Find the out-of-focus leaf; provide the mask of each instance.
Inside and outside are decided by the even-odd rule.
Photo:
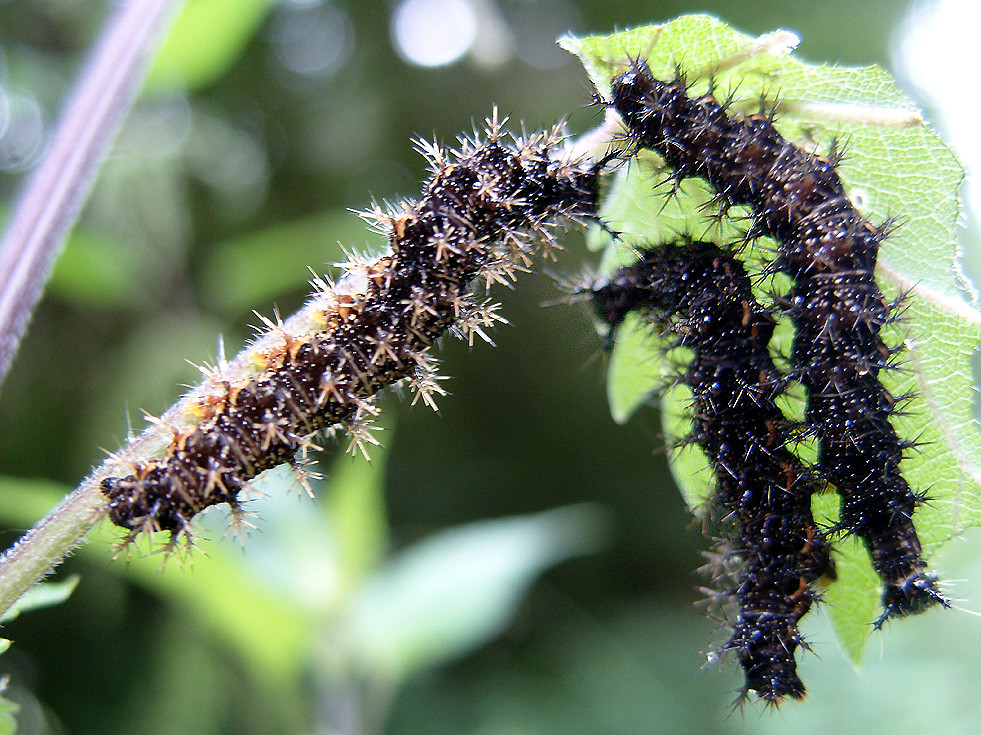
[[[0,735],[14,735],[17,729],[17,724],[15,716],[20,706],[0,695]],[[0,655],[9,649],[11,642],[9,639],[0,638]],[[9,679],[5,676],[0,678],[0,694],[6,689]]]
[[[384,447],[372,447],[370,463],[359,455],[338,458],[333,465],[327,483],[329,492],[324,516],[330,525],[335,544],[343,597],[349,595],[384,558],[388,544],[388,528],[384,490],[384,469],[387,452]]]
[[[213,305],[230,310],[252,308],[279,295],[305,286],[310,277],[310,267],[317,272],[321,264],[346,261],[345,250],[362,251],[368,235],[363,220],[347,210],[335,210],[327,213],[285,223],[232,240],[217,244],[210,248],[202,268],[201,281],[203,298]]]
[[[145,549],[134,548],[128,559],[110,564],[109,569],[192,611],[208,624],[269,682],[284,682],[297,672],[306,659],[305,653],[315,622],[300,609],[266,589],[247,573],[241,562],[241,553],[215,544],[207,544],[207,553],[194,553],[183,569],[176,559],[164,566],[160,554],[147,554]],[[28,527],[50,510],[70,489],[52,482],[0,477],[0,518],[8,525]],[[118,535],[110,523],[104,523],[88,535],[89,543],[81,546],[78,553],[100,562],[108,562]]]
[[[698,652],[715,626],[704,618],[693,618],[690,610],[671,606],[661,596],[612,607],[600,622],[576,609],[556,610],[548,625],[525,643],[532,649],[509,654],[507,670],[478,665],[455,677],[418,677],[401,700],[390,732],[456,735],[461,731],[461,710],[478,723],[469,732],[504,734],[613,733],[620,735],[684,734],[715,735],[783,735],[821,731],[833,722],[835,735],[894,735],[898,733],[973,733],[981,717],[977,672],[981,669],[981,627],[973,616],[953,611],[936,610],[883,629],[883,648],[868,656],[859,672],[845,657],[832,654],[834,634],[824,605],[805,619],[805,634],[815,649],[801,654],[799,667],[808,687],[807,699],[782,706],[777,713],[749,706],[744,713],[731,714],[732,689],[743,677],[734,655],[725,663],[722,677],[715,666],[700,671],[706,658]],[[944,548],[945,562],[957,564],[955,575],[968,578],[966,594],[971,601],[978,599],[981,566],[968,544]],[[956,550],[973,560],[967,565],[950,558]]]
[[[218,80],[237,59],[252,38],[273,5],[272,0],[187,0],[149,70],[144,89],[150,93],[170,90],[176,87],[191,90],[203,88]]]
[[[258,516],[261,533],[249,534],[243,563],[254,571],[258,583],[297,604],[317,619],[332,618],[348,603],[352,592],[384,555],[387,544],[383,491],[386,453],[382,447],[373,447],[370,462],[359,456],[336,456],[325,479],[309,477],[302,486],[293,470],[285,465],[266,473],[252,482],[258,497],[249,504],[249,510]],[[208,526],[221,532],[221,519],[212,517]],[[312,500],[308,496],[308,490],[319,496]]]
[[[0,735],[14,735],[17,730],[17,722],[15,717],[21,706],[0,695]],[[0,639],[0,653],[9,648],[10,640]],[[6,689],[7,682],[7,677],[3,677],[0,681],[0,692]]]
[[[57,582],[40,582],[31,587],[0,619],[0,623],[6,623],[14,619],[23,613],[32,610],[56,605],[66,600],[76,588],[80,579],[79,575],[71,575],[67,578]]]
[[[368,580],[355,599],[341,631],[356,663],[373,676],[399,681],[411,673],[463,655],[504,630],[521,597],[537,576],[549,567],[569,557],[597,549],[602,524],[595,507],[573,506],[535,515],[478,523],[437,533],[395,557]]]
[[[76,228],[68,239],[65,248],[56,262],[47,287],[49,293],[82,305],[104,307],[133,305],[140,292],[139,285],[131,275],[136,269],[133,249]]]
[[[121,443],[126,435],[127,427],[123,420],[130,420],[135,431],[141,430],[145,422],[140,412],[159,413],[176,400],[182,390],[180,385],[191,385],[200,380],[202,373],[193,365],[214,364],[219,354],[218,335],[221,329],[220,323],[189,309],[177,317],[171,312],[161,312],[158,318],[145,320],[141,329],[130,334],[103,368],[103,380],[110,389],[110,399],[95,407],[87,421],[87,433],[83,436],[89,446],[105,443],[105,426],[117,426],[114,443]]]
[[[780,31],[756,39],[739,33],[712,17],[699,15],[603,37],[565,38],[562,44],[580,57],[601,94],[608,96],[610,80],[634,58],[645,58],[656,77],[673,78],[680,64],[695,94],[706,91],[710,82],[723,95],[733,89],[731,109],[753,110],[761,97],[780,100],[775,125],[790,139],[809,148],[829,149],[838,138],[848,140],[848,154],[839,169],[843,182],[872,222],[899,215],[902,223],[881,246],[878,273],[887,297],[910,292],[904,323],[885,336],[893,344],[906,343],[907,370],[884,372],[882,382],[892,395],[914,395],[907,413],[894,419],[900,437],[917,440],[920,446],[904,460],[902,469],[912,488],[928,490],[931,502],[916,511],[915,521],[927,557],[952,536],[981,522],[981,437],[972,413],[974,389],[970,360],[981,336],[981,314],[964,300],[967,288],[958,268],[955,227],[959,211],[958,190],[964,174],[952,153],[919,116],[915,106],[881,69],[808,65],[787,54],[797,39]],[[721,242],[737,238],[745,208],[734,208],[718,230],[707,203],[712,193],[705,181],[687,180],[673,198],[671,186],[664,187],[664,164],[656,154],[645,154],[640,161],[618,171],[603,210],[604,221],[625,236],[603,254],[606,273],[630,257],[630,248],[640,242],[663,241],[681,233],[710,234]],[[842,554],[842,577],[827,593],[838,604],[833,619],[849,655],[857,661],[865,638],[871,630],[869,609],[878,598],[879,585],[861,549],[848,547]],[[659,356],[665,345],[651,334],[645,350],[635,330],[628,330],[625,347],[616,346],[610,376],[611,407],[618,420],[624,420],[657,385]],[[711,491],[711,473],[694,471],[698,453],[671,463],[679,484],[692,507],[703,503]],[[687,400],[666,400],[662,413],[666,431],[675,433],[690,420]],[[744,253],[751,270],[757,271],[775,244],[762,239]],[[788,355],[792,330],[782,328],[773,342],[774,351]],[[640,376],[628,376],[627,361],[634,361]]]
[[[15,619],[22,613],[59,604],[69,597],[77,585],[80,579],[79,575],[71,575],[60,582],[41,582],[34,585],[0,618],[0,623],[5,624]],[[0,735],[14,735],[17,730],[16,716],[21,706],[5,697],[0,696]],[[8,639],[0,638],[0,655],[10,648],[12,642]],[[0,694],[4,692],[8,684],[8,677],[3,675],[0,679]]]

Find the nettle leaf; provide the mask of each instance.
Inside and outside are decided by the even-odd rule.
[[[843,143],[847,153],[838,170],[849,194],[872,223],[896,218],[897,226],[880,248],[877,275],[887,297],[909,294],[903,321],[884,336],[889,344],[905,344],[903,369],[883,372],[881,381],[893,395],[913,395],[907,414],[893,419],[900,437],[920,442],[901,465],[911,487],[928,491],[930,502],[916,511],[915,522],[927,558],[952,537],[981,522],[981,435],[973,415],[974,384],[970,361],[981,336],[981,315],[970,302],[974,297],[959,268],[956,227],[959,211],[958,190],[965,174],[953,154],[924,121],[915,106],[879,67],[851,68],[805,64],[788,54],[798,39],[783,30],[755,38],[737,32],[713,17],[693,14],[667,23],[600,37],[564,38],[561,45],[580,57],[601,95],[608,99],[610,80],[633,59],[644,58],[657,78],[671,79],[681,70],[697,95],[713,85],[717,96],[733,95],[732,109],[755,113],[762,99],[776,102],[776,128],[795,144],[823,152]],[[713,219],[718,207],[704,206],[713,194],[707,182],[689,178],[677,192],[666,180],[665,164],[656,154],[646,152],[614,173],[602,211],[604,222],[624,236],[617,242],[596,236],[592,243],[602,248],[605,274],[633,259],[632,246],[688,233],[722,242],[740,237],[748,227],[747,210],[736,207],[720,223]],[[677,355],[665,356],[666,342],[634,322],[621,331],[610,362],[609,392],[613,416],[621,423],[677,373]],[[836,548],[838,579],[825,593],[825,604],[847,653],[857,662],[878,611],[879,585],[863,546],[849,541]],[[696,510],[712,493],[708,460],[696,446],[672,453],[672,470],[687,502]],[[690,396],[671,390],[660,402],[666,435],[681,437],[691,428]],[[744,252],[749,269],[758,273],[776,246],[763,238]],[[815,515],[833,520],[837,512],[837,498],[823,497],[815,500]],[[783,326],[774,338],[775,354],[788,356],[793,332]],[[802,400],[798,395],[789,412],[802,415]],[[762,279],[761,298],[776,285]]]
[[[602,545],[604,517],[594,506],[580,505],[549,510],[538,514],[480,522],[437,532],[389,560],[361,587],[341,626],[342,635],[354,661],[377,678],[397,682],[418,671],[455,659],[489,641],[507,626],[527,589],[545,570],[569,558],[592,552]]]

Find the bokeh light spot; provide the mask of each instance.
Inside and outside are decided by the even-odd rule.
[[[470,3],[465,0],[402,0],[393,14],[391,33],[397,51],[408,62],[419,66],[432,67],[443,66],[453,63],[469,51],[476,37],[478,23],[477,15]]]

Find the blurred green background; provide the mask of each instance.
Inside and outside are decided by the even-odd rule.
[[[550,275],[522,275],[514,292],[495,292],[511,325],[494,331],[495,348],[447,339],[439,350],[448,391],[438,414],[390,394],[384,398],[383,445],[369,466],[330,448],[314,502],[279,474],[264,480],[255,531],[243,541],[226,538],[220,512],[205,522],[199,550],[182,565],[140,555],[113,562],[112,531],[104,528],[58,574],[79,573],[82,581],[67,603],[18,618],[3,629],[16,643],[1,659],[24,733],[738,733],[830,728],[839,733],[918,732],[975,733],[981,728],[981,621],[957,609],[889,625],[857,671],[844,659],[820,613],[808,622],[814,652],[802,658],[810,698],[777,711],[729,715],[737,668],[701,671],[706,649],[725,635],[696,608],[703,539],[668,474],[653,408],[621,427],[613,423],[605,403],[602,345],[582,304],[566,304]],[[251,311],[291,313],[305,299],[308,272],[355,252],[381,246],[348,209],[417,194],[425,171],[409,140],[416,134],[449,143],[495,105],[532,130],[565,117],[576,134],[598,123],[585,73],[553,40],[566,31],[599,33],[709,10],[748,34],[786,27],[802,36],[799,54],[809,60],[904,68],[899,36],[915,4],[895,1],[709,3],[541,0],[363,2],[191,0],[103,170],[0,395],[0,522],[9,545],[142,420],[141,409],[160,414],[198,374],[190,364],[215,360],[219,332],[230,355],[250,336]],[[7,206],[31,166],[107,10],[106,3],[24,0],[0,3],[0,195]],[[936,562],[964,607],[978,607],[981,555],[955,541]],[[575,276],[590,264],[580,235],[572,233],[551,272]],[[441,38],[426,13],[459,22],[457,30]]]

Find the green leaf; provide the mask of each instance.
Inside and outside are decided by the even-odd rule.
[[[79,575],[71,575],[64,580],[57,582],[43,582],[33,585],[0,619],[0,623],[8,623],[25,612],[59,604],[68,598],[74,590],[80,579]],[[20,705],[4,697],[0,696],[0,735],[14,735],[17,730],[17,721],[15,716],[20,709]],[[0,638],[0,655],[10,648],[12,642],[8,639]],[[0,681],[0,694],[5,691],[9,681],[8,676],[1,676]]]
[[[360,455],[339,457],[332,466],[328,483],[329,493],[325,507],[325,515],[335,542],[342,596],[349,594],[382,562],[388,548],[388,527],[384,489],[384,471],[387,452],[384,447],[372,447],[370,462]]]
[[[958,190],[964,176],[958,161],[885,72],[876,67],[853,68],[804,64],[787,53],[797,39],[783,30],[755,38],[739,33],[711,16],[696,15],[608,36],[562,39],[562,45],[580,57],[599,92],[608,98],[610,80],[634,58],[645,58],[656,77],[673,78],[680,67],[697,94],[708,90],[710,80],[722,96],[732,91],[734,110],[756,111],[761,97],[779,100],[775,124],[784,136],[811,149],[827,150],[839,139],[847,142],[847,154],[838,171],[850,194],[872,222],[899,216],[899,225],[881,247],[877,274],[887,296],[910,295],[904,323],[885,337],[893,344],[907,343],[905,369],[884,373],[882,382],[893,395],[914,394],[906,415],[893,420],[900,436],[921,442],[903,462],[902,469],[912,488],[928,490],[930,503],[917,510],[915,519],[926,557],[964,529],[981,524],[981,438],[973,413],[971,357],[981,337],[981,315],[967,300],[974,298],[959,269],[955,227],[959,214]],[[617,170],[601,214],[612,230],[625,233],[621,243],[609,244],[602,258],[606,274],[630,258],[633,245],[686,233],[727,241],[739,236],[739,218],[748,213],[736,207],[718,228],[704,206],[713,193],[704,180],[686,180],[675,198],[664,184],[664,164],[656,154],[644,153],[639,162]],[[848,654],[857,661],[871,628],[880,588],[864,551],[848,541],[840,550],[840,579],[826,593],[835,626]],[[612,413],[622,422],[662,380],[655,368],[666,345],[653,334],[640,341],[636,328],[623,333],[626,346],[616,345],[609,375]],[[711,493],[711,479],[705,456],[687,447],[685,455],[672,457],[672,470],[689,504],[697,508]],[[690,423],[688,399],[669,396],[662,402],[662,418],[669,437],[685,434]],[[775,244],[763,238],[744,254],[748,266],[756,272]],[[776,353],[788,355],[793,330],[781,327],[772,344]]]
[[[399,682],[410,674],[465,654],[500,633],[511,619],[524,592],[545,569],[569,557],[597,549],[602,519],[594,507],[572,506],[535,515],[483,522],[439,532],[395,557],[366,582],[353,602],[341,634],[352,651],[352,656],[374,680]]]
[[[316,272],[321,264],[347,260],[343,247],[339,243],[359,243],[365,240],[365,226],[360,217],[346,210],[336,210],[319,215],[287,222],[234,239],[215,244],[208,251],[202,270],[201,281],[203,297],[216,306],[226,309],[250,308],[295,289],[306,288],[312,266]]]
[[[207,86],[218,80],[238,58],[253,36],[273,5],[272,0],[187,0],[151,67],[145,83],[145,90],[151,92],[167,91],[177,87],[193,91]]]
[[[16,713],[20,710],[20,706],[4,697],[0,696],[0,735],[14,735],[17,731],[17,722],[15,717]],[[3,677],[0,681],[0,691],[6,688],[7,678]]]
[[[71,575],[67,578],[58,582],[42,582],[34,585],[0,618],[0,623],[7,623],[27,611],[53,606],[61,603],[69,597],[76,587],[80,579],[79,575]]]
[[[17,729],[17,724],[15,716],[21,706],[0,695],[0,735],[14,735]],[[0,638],[0,654],[4,653],[10,648],[11,640]],[[8,682],[8,677],[4,676],[0,678],[0,694],[6,689]]]
[[[607,388],[612,417],[619,423],[625,423],[650,396],[655,390],[664,385],[667,377],[663,351],[651,351],[652,334],[650,328],[637,313],[630,313],[619,328],[609,364]]]
[[[136,269],[135,261],[137,257],[133,249],[119,242],[111,241],[77,227],[68,238],[65,248],[55,263],[47,288],[50,293],[80,305],[100,307],[134,305],[140,297],[139,283],[131,276]]]
[[[128,559],[110,565],[109,569],[189,610],[211,626],[215,633],[243,655],[243,659],[254,668],[257,675],[272,683],[282,684],[291,680],[305,660],[305,654],[315,627],[312,617],[258,582],[244,567],[240,549],[208,543],[206,553],[195,553],[190,560],[193,569],[181,569],[177,559],[165,565],[160,554],[147,554],[145,547],[131,549]],[[49,510],[71,489],[48,481],[0,477],[0,519],[11,526],[28,527]],[[88,535],[89,543],[81,546],[78,553],[103,565],[112,554],[109,550],[119,537],[116,528],[104,522]]]

